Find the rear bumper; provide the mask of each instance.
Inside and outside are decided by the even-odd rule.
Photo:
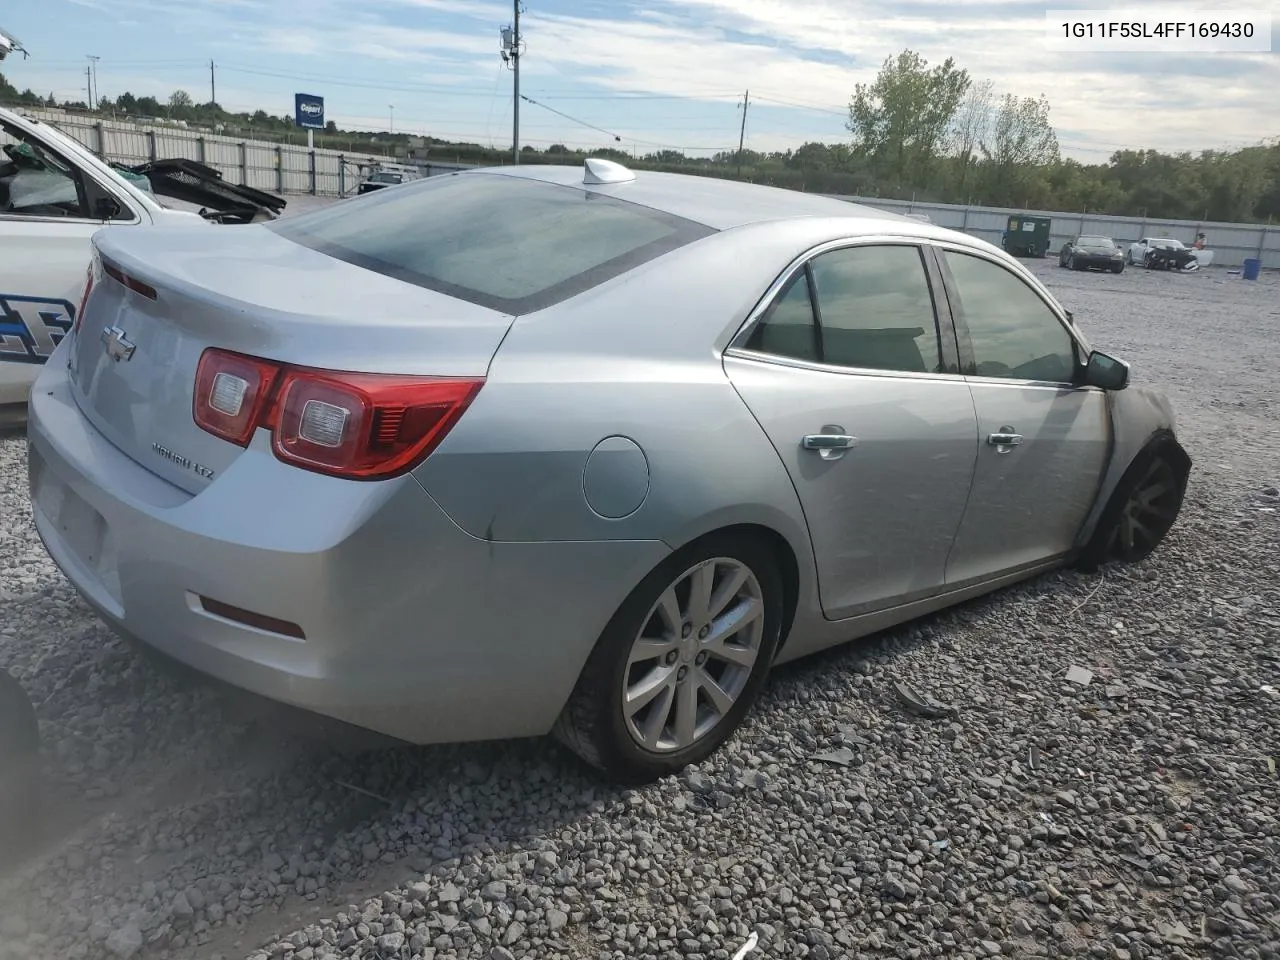
[[[257,694],[408,741],[422,743],[540,735],[551,728],[599,634],[631,588],[669,552],[665,545],[649,541],[494,543],[472,537],[454,525],[419,485],[408,477],[378,485],[336,480],[280,465],[259,440],[202,492],[193,497],[146,470],[109,443],[79,411],[69,389],[61,350],[42,372],[29,404],[29,477],[35,525],[53,560],[111,627],[197,670]],[[301,626],[305,640],[245,625],[206,611],[201,596]]]
[[[1113,268],[1124,263],[1123,258],[1106,256],[1092,256],[1077,254],[1073,257],[1075,262],[1083,266],[1090,267],[1102,267]]]

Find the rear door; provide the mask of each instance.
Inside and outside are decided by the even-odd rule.
[[[783,277],[758,317],[745,328],[725,355],[725,371],[779,454],[798,493],[811,535],[824,614],[837,620],[933,593],[944,585],[945,562],[965,506],[976,453],[976,426],[968,386],[960,375],[949,315],[935,307],[935,291],[941,290],[936,268],[917,245],[887,238],[819,249]]]
[[[1067,554],[1094,501],[1109,454],[1110,424],[1104,391],[1075,385],[1083,355],[1067,323],[1034,287],[994,257],[956,248],[940,250],[962,359],[977,416],[979,440],[972,490],[947,568],[946,580],[951,586],[986,579]]]

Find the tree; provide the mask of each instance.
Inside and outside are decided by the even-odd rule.
[[[126,92],[118,96],[116,102],[116,106],[119,111],[126,114],[135,114],[138,110],[138,101],[130,92]]]
[[[1050,105],[1045,97],[1020,99],[1011,94],[1006,94],[1002,101],[995,125],[994,147],[991,151],[991,157],[998,167],[1009,168],[1016,166],[1041,166],[1059,161],[1059,147],[1055,132],[1049,120]]]
[[[168,99],[168,109],[170,117],[177,119],[186,119],[193,111],[193,101],[191,95],[184,90],[179,89],[172,92]]]
[[[152,117],[159,117],[163,112],[163,108],[155,97],[143,96],[138,98],[136,102],[137,112],[143,116]]]
[[[1044,195],[1043,203],[1050,202],[1047,193],[1047,179],[1040,176],[1046,168],[1058,163],[1060,158],[1058,141],[1049,119],[1049,104],[1046,98],[1020,98],[1007,93],[1002,100],[996,119],[992,145],[983,149],[989,161],[987,169],[988,196],[999,196],[1002,202],[1018,204],[1030,202],[1033,194]]]
[[[855,148],[870,160],[875,169],[902,184],[924,181],[941,149],[961,102],[971,83],[968,72],[957,67],[952,57],[930,69],[926,60],[912,50],[905,50],[896,57],[886,59],[874,83],[857,85],[849,109],[847,128],[853,134]]]
[[[16,101],[19,95],[18,91],[7,79],[2,72],[0,74],[0,102],[9,102]]]
[[[950,132],[950,147],[956,158],[959,178],[959,196],[965,196],[973,168],[980,158],[983,145],[988,139],[993,120],[995,100],[993,85],[990,80],[983,80],[971,86],[957,110]]]

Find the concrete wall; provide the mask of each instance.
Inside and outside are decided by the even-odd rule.
[[[360,178],[359,165],[379,159],[371,155],[276,144],[208,134],[173,126],[146,126],[127,122],[99,120],[55,111],[25,111],[41,119],[53,123],[108,160],[132,165],[156,158],[184,158],[203,162],[220,170],[228,181],[278,193],[342,196],[354,193]],[[1080,234],[1105,234],[1124,246],[1148,235],[1168,236],[1190,244],[1198,232],[1205,232],[1216,265],[1239,267],[1246,258],[1260,258],[1264,267],[1280,267],[1280,225],[1272,226],[1100,216],[1052,211],[1037,211],[840,196],[847,200],[894,212],[926,214],[935,224],[963,231],[998,244],[1009,214],[1026,213],[1052,217],[1051,256],[1068,240]],[[423,165],[425,175],[447,172],[467,165],[432,163]]]
[[[385,158],[376,155],[323,149],[307,150],[304,146],[286,145],[211,134],[169,125],[144,125],[121,121],[101,120],[62,112],[23,109],[26,114],[56,126],[105,159],[124,164],[136,164],[155,159],[187,159],[202,162],[220,171],[227,181],[281,194],[311,194],[336,197],[353,194],[361,178],[360,166]],[[457,168],[452,164],[429,164],[424,171],[428,175]]]
[[[1280,225],[1252,225],[1228,223],[1103,216],[1061,212],[914,202],[888,199],[842,196],[838,198],[892,212],[924,214],[936,225],[957,229],[998,245],[1009,215],[1025,213],[1052,218],[1050,256],[1055,256],[1064,243],[1080,234],[1109,236],[1124,248],[1145,236],[1170,237],[1190,245],[1200,231],[1206,233],[1207,247],[1214,252],[1213,265],[1239,267],[1246,258],[1259,258],[1264,267],[1280,267]]]

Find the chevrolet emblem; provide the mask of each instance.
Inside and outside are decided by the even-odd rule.
[[[136,348],[134,343],[127,338],[124,330],[117,326],[113,325],[106,328],[102,331],[101,338],[105,346],[106,353],[115,361],[129,361],[132,357]]]

